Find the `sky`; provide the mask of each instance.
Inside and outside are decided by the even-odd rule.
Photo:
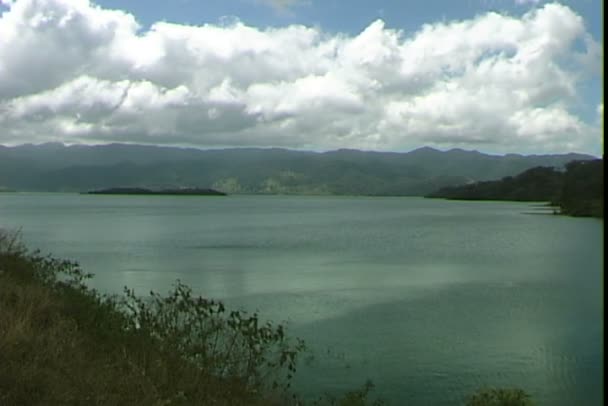
[[[601,0],[552,1],[534,0],[101,0],[0,0],[0,145],[31,143],[100,144],[116,142],[208,148],[245,147],[270,147],[322,151],[344,148],[383,151],[407,151],[427,145],[442,150],[457,148],[486,152],[534,154],[576,152],[603,155],[603,6]]]

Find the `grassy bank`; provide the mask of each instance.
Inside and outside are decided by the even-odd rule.
[[[290,381],[295,373],[298,357],[306,348],[301,340],[288,338],[283,326],[260,322],[256,314],[227,310],[222,303],[194,296],[188,287],[178,282],[167,297],[154,294],[144,299],[127,290],[120,296],[102,295],[84,285],[88,276],[74,263],[27,252],[15,237],[0,233],[0,379],[0,405],[72,404],[103,405],[294,405],[303,403],[291,392]],[[337,398],[324,397],[314,404],[368,404],[365,399],[370,386],[366,386]]]
[[[290,382],[296,371],[298,357],[306,348],[301,340],[289,338],[283,326],[260,322],[256,314],[226,310],[222,303],[194,296],[187,286],[177,283],[169,296],[152,295],[144,300],[128,289],[120,296],[104,296],[86,286],[87,275],[73,262],[60,260],[27,251],[16,238],[0,231],[0,405],[281,405],[300,405],[305,403],[291,392]],[[530,405],[527,394],[517,390],[491,390],[479,391],[468,399],[468,405]],[[371,384],[338,397],[322,396],[310,403],[317,405],[356,405],[381,404],[368,400]]]

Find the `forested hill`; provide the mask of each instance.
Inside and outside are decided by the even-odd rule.
[[[33,145],[29,144],[13,147],[0,146],[0,188],[22,191],[83,191],[116,187],[139,187],[153,189],[192,188],[210,188],[228,193],[376,195],[405,195],[422,196],[442,187],[512,176],[536,166],[563,167],[568,161],[594,159],[592,156],[576,154],[546,155],[491,155],[458,149],[442,151],[426,147],[405,153],[371,152],[345,149],[321,153],[280,149],[257,149],[253,148],[205,150],[169,147],[115,144],[93,146],[53,144]]]
[[[513,177],[506,177],[497,181],[478,182],[454,187],[446,187],[430,194],[426,197],[443,198],[465,200],[502,200],[525,201],[547,201],[560,206],[563,213],[578,216],[586,216],[603,217],[603,197],[604,193],[603,180],[603,159],[583,161],[572,161],[565,166],[565,171],[561,171],[551,167],[535,167]]]
[[[566,171],[563,177],[562,193],[557,202],[561,207],[564,213],[577,216],[585,216],[604,217],[604,206],[603,159],[600,160],[586,161],[579,162],[575,161],[566,166]]]

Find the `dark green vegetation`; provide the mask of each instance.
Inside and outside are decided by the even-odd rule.
[[[256,314],[226,310],[222,303],[194,296],[188,287],[178,282],[173,291],[164,297],[154,293],[148,298],[138,297],[128,288],[123,296],[104,296],[87,287],[84,282],[88,276],[75,263],[27,252],[16,238],[0,231],[0,384],[0,405],[304,405],[291,391],[290,382],[296,370],[298,357],[306,348],[301,340],[288,338],[283,326],[261,322]],[[495,405],[530,406],[528,395],[516,390],[482,390],[467,400],[467,406]],[[325,394],[311,404],[351,406],[382,403],[367,400],[373,384],[367,383],[361,388],[336,398]]]
[[[576,216],[586,216],[603,217],[604,213],[603,159],[585,162],[579,162],[575,161],[570,163],[566,166],[566,171],[563,175],[563,181],[562,192],[557,201],[563,213]]]
[[[76,264],[24,252],[5,238],[0,261],[0,381],[0,405],[69,404],[187,405],[202,404],[283,404],[290,375],[294,372],[297,354],[303,350],[303,342],[288,340],[282,327],[260,323],[256,315],[225,311],[223,304],[194,297],[188,288],[178,283],[173,292],[166,297],[153,295],[147,300],[137,298],[129,291],[122,297],[104,297],[85,287],[83,274]]]
[[[530,169],[514,177],[507,177],[497,181],[478,182],[460,186],[443,188],[426,196],[430,197],[467,200],[501,200],[524,201],[546,201],[555,206],[559,206],[562,213],[575,216],[584,216],[603,217],[604,196],[603,175],[603,159],[584,161],[572,161],[566,165],[565,171],[560,171],[550,167],[538,167]]]
[[[171,189],[154,190],[143,188],[124,188],[116,187],[118,188],[113,188],[97,190],[86,192],[90,194],[126,195],[185,195],[224,196],[227,194],[211,189],[193,188]]]
[[[427,147],[406,153],[367,152],[354,150],[339,150],[322,153],[276,149],[241,149],[207,150],[116,144],[95,146],[44,144],[13,147],[0,147],[0,186],[23,191],[53,191],[78,192],[119,186],[158,189],[189,187],[212,188],[226,193],[285,194],[385,195],[422,196],[443,187],[461,184],[470,181],[485,181],[513,175],[536,166],[563,167],[568,161],[591,159],[591,156],[577,154],[525,156],[513,154],[498,156],[457,149],[444,152]]]
[[[467,406],[534,406],[530,396],[520,389],[514,388],[510,389],[494,388],[485,388],[480,390],[471,396],[470,397],[467,402]]]
[[[443,188],[436,192],[430,194],[426,197],[440,197],[452,199],[473,200],[501,200],[524,201],[555,201],[561,192],[562,184],[562,173],[551,167],[537,167],[528,170],[520,174],[513,177],[506,177],[500,180],[495,181],[477,182],[460,186]]]

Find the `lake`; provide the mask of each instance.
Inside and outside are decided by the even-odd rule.
[[[518,386],[528,391],[540,405],[603,405],[603,220],[553,216],[536,204],[503,202],[465,202],[394,197],[198,196],[101,196],[72,194],[2,193],[0,197],[0,227],[21,229],[26,244],[59,257],[77,260],[84,270],[96,274],[90,285],[104,292],[119,292],[126,285],[145,295],[149,289],[166,293],[177,278],[191,286],[197,294],[224,300],[228,305],[260,312],[264,318],[287,323],[291,334],[304,338],[315,353],[314,363],[300,368],[295,386],[306,396],[355,388],[369,378],[377,385],[373,393],[395,405],[461,405],[465,396],[481,386]]]

